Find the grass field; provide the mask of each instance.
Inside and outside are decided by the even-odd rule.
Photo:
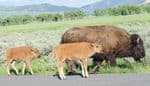
[[[124,59],[117,59],[117,66],[112,68],[109,68],[107,64],[103,63],[101,67],[97,73],[150,73],[150,14],[140,14],[138,15],[118,16],[114,16],[94,17],[90,17],[78,20],[67,21],[59,22],[54,22],[40,23],[34,22],[30,24],[22,25],[16,25],[0,27],[0,62],[4,62],[5,58],[5,52],[8,47],[12,47],[22,45],[26,45],[24,44],[30,45],[39,49],[42,53],[47,49],[51,49],[51,47],[60,43],[61,37],[64,32],[71,27],[76,26],[92,25],[101,24],[109,24],[124,28],[127,32],[132,33],[136,33],[140,35],[144,41],[144,45],[146,50],[147,66],[143,66],[143,65],[139,63],[135,63],[132,58],[129,58],[131,65],[127,64],[122,60]],[[49,56],[41,56],[41,57],[32,61],[33,67],[33,71],[37,74],[43,75],[48,74],[57,74],[56,61]],[[5,68],[4,63],[0,63],[0,74],[7,74]],[[89,72],[91,72],[91,67],[92,63],[91,59],[89,59]],[[16,65],[21,71],[22,64],[23,63],[20,63]],[[76,72],[81,72],[79,68]],[[29,72],[27,72],[26,75],[29,75]]]

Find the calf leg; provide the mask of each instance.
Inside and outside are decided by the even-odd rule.
[[[12,67],[15,71],[18,76],[18,71],[15,64],[17,62],[15,61],[12,62]]]
[[[27,64],[23,63],[22,74],[23,76],[25,73],[25,71],[26,65]]]
[[[82,60],[81,65],[82,73],[82,77],[85,77],[84,66],[82,65],[84,65]]]
[[[34,74],[32,68],[30,61],[25,61],[25,62],[31,73],[32,76]]]
[[[87,64],[87,59],[84,59],[82,60],[83,68],[82,70],[84,70],[84,78],[87,78],[88,77]]]
[[[6,61],[6,70],[9,76],[10,74],[11,76],[10,71],[10,65],[11,61]]]
[[[63,65],[63,60],[59,59],[58,62],[57,66],[59,74],[60,79],[62,80],[66,79],[65,74],[64,76],[63,70],[62,63]]]

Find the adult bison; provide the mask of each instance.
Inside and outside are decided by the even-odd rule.
[[[78,27],[74,27],[68,30],[63,34],[61,42],[62,44],[65,43],[81,42],[85,42],[98,43],[102,44],[104,50],[104,54],[98,53],[92,56],[93,60],[93,64],[94,68],[93,67],[93,72],[94,74],[99,66],[99,64],[103,62],[103,60],[107,60],[105,61],[110,62],[111,67],[112,66],[116,65],[116,57],[133,57],[135,61],[143,62],[140,60],[145,56],[145,52],[143,44],[143,40],[141,38],[138,34],[131,34],[127,33],[124,29],[114,26],[110,25],[96,25],[94,26],[90,26]],[[70,68],[69,66],[68,68],[68,72],[71,72],[72,70],[70,67],[72,67],[73,64],[70,65],[70,62],[67,61],[68,65],[69,64]]]

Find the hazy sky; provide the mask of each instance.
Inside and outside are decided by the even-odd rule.
[[[100,0],[0,0],[0,5],[5,5],[7,6],[14,5],[12,6],[16,5],[14,6],[18,5],[16,6],[20,5],[18,6],[22,5],[33,4],[48,3],[55,5],[59,5],[60,6],[64,5],[65,6],[75,7],[79,7],[85,5],[96,2],[97,1],[102,1]]]

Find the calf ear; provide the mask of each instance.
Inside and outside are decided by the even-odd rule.
[[[31,48],[32,53],[34,50],[34,48]]]
[[[94,43],[90,43],[90,46],[93,47],[96,45]]]

